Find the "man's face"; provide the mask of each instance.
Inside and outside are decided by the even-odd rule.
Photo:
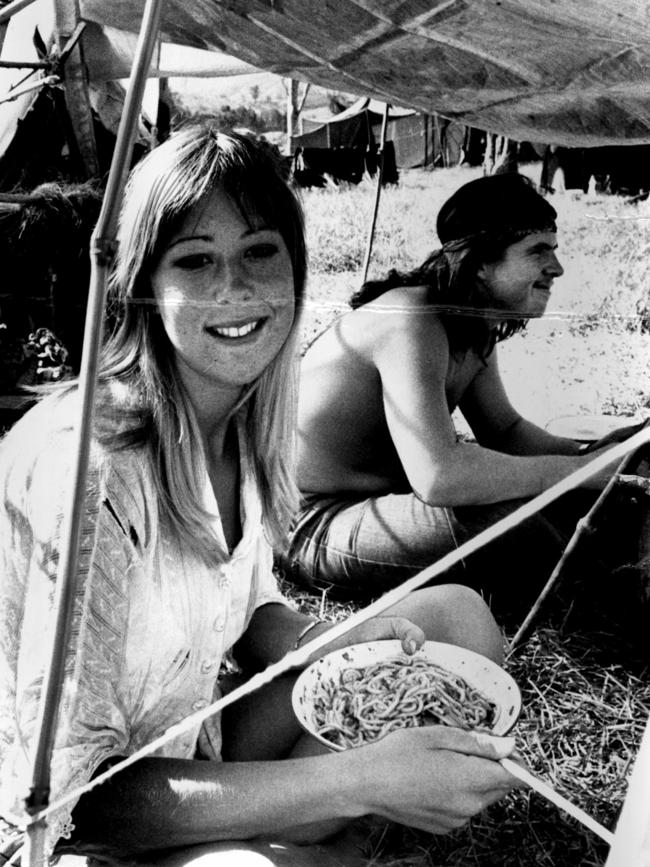
[[[478,270],[477,275],[487,289],[494,306],[515,316],[528,316],[537,317],[543,315],[547,305],[553,280],[563,274],[563,269],[556,256],[557,242],[555,233],[550,231],[533,232],[507,247],[499,260],[485,264]]]

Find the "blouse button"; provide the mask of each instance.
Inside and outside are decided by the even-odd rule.
[[[225,618],[223,615],[219,615],[213,622],[213,627],[215,631],[220,632],[224,630],[225,626]]]
[[[208,703],[209,702],[205,699],[200,699],[196,701],[192,704],[193,710],[197,711],[201,710],[206,707],[207,707]]]
[[[200,668],[200,672],[205,675],[206,675],[213,671],[215,664],[212,660],[207,660],[202,661]]]

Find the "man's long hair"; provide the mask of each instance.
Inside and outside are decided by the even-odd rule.
[[[483,263],[500,259],[506,247],[520,238],[509,237],[500,239],[463,239],[449,243],[431,253],[421,265],[404,273],[393,268],[384,279],[368,281],[349,299],[350,306],[355,309],[364,305],[397,287],[426,287],[426,301],[430,308],[437,311],[444,324],[452,354],[472,349],[482,356],[491,351],[495,341],[501,341],[524,329],[528,320],[519,318],[502,320],[503,313],[496,328],[494,321],[500,317],[491,302],[487,291],[477,278],[477,272]]]
[[[437,222],[438,235],[445,241],[419,266],[405,273],[392,269],[384,279],[366,282],[350,299],[350,306],[357,308],[374,300],[395,287],[426,286],[426,300],[431,309],[438,311],[446,329],[452,354],[472,349],[485,359],[496,342],[507,338],[524,328],[528,320],[496,308],[487,288],[478,277],[478,272],[483,265],[500,261],[507,247],[534,232],[555,231],[555,210],[538,192],[528,178],[514,173],[479,178],[464,185],[442,205]]]
[[[177,374],[172,349],[153,298],[150,275],[165,245],[192,209],[216,188],[224,190],[248,224],[275,227],[284,239],[292,261],[296,309],[300,307],[305,287],[307,263],[302,208],[286,181],[282,165],[267,146],[243,136],[220,133],[203,124],[182,128],[140,162],[130,176],[120,219],[117,255],[109,287],[115,324],[102,352],[100,371],[103,405],[99,407],[100,435],[104,443],[114,448],[138,445],[149,451],[163,516],[210,563],[223,561],[228,552],[221,550],[202,504],[204,453],[196,417]],[[248,455],[261,497],[265,530],[272,544],[281,545],[297,502],[294,455],[298,314],[282,350],[259,378],[244,390],[237,411],[244,416]]]

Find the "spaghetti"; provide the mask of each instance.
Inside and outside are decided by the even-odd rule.
[[[339,673],[338,678],[321,682],[314,696],[312,722],[316,733],[340,747],[353,747],[378,740],[395,729],[437,724],[443,724],[468,729],[490,730],[495,720],[496,706],[459,676],[423,658],[413,658],[401,655],[361,668],[346,668]]]

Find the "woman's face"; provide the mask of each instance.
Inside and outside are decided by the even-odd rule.
[[[279,352],[291,330],[295,309],[293,272],[290,254],[280,233],[274,227],[250,227],[224,192],[217,189],[191,211],[164,249],[151,275],[152,290],[168,337],[174,350],[180,375],[192,395],[200,388],[217,386],[236,393],[259,376]]]

